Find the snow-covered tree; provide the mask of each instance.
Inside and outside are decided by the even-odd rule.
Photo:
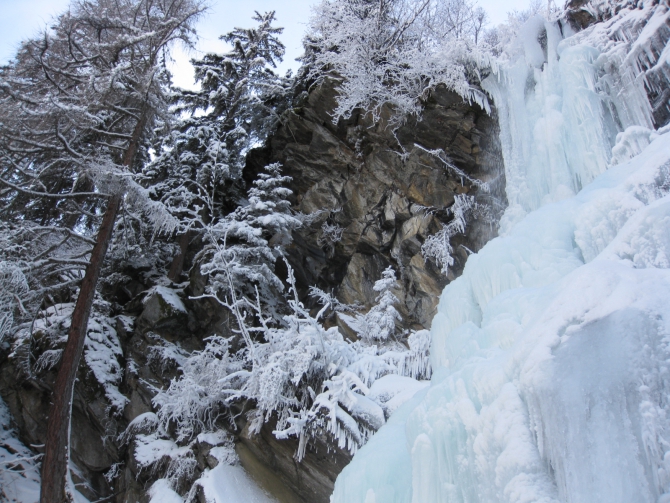
[[[198,91],[177,90],[174,115],[185,116],[159,147],[159,155],[145,170],[145,176],[162,181],[151,189],[182,221],[181,227],[201,230],[214,219],[222,216],[234,209],[241,194],[238,185],[244,167],[246,154],[252,146],[264,140],[277,123],[281,112],[287,105],[287,92],[291,82],[289,78],[281,78],[273,72],[284,53],[284,47],[277,37],[284,30],[273,26],[275,12],[256,14],[253,19],[259,25],[248,29],[237,28],[220,38],[231,45],[231,50],[223,55],[207,54],[200,60],[193,60],[196,82],[201,85]]]
[[[54,402],[49,418],[41,497],[42,502],[62,502],[66,497],[67,447],[73,383],[84,346],[85,336],[99,274],[122,202],[135,204],[150,217],[158,217],[158,225],[171,220],[168,213],[151,201],[131,177],[146,133],[166,109],[164,57],[168,47],[175,39],[190,43],[193,33],[191,24],[204,7],[201,0],[74,0],[68,11],[58,17],[51,28],[23,43],[14,59],[0,70],[0,156],[2,163],[0,178],[5,218],[51,226],[53,235],[66,235],[60,242],[75,241],[91,245],[90,237],[81,235],[82,231],[94,228],[102,200],[107,202],[73,312],[68,339],[54,389]],[[64,252],[56,237],[49,253]],[[86,251],[68,259],[85,263]],[[92,221],[81,220],[83,214]]]
[[[394,306],[399,300],[392,292],[396,282],[395,270],[390,266],[382,272],[382,278],[376,281],[373,289],[380,294],[376,299],[376,303],[367,314],[366,321],[366,325],[370,328],[365,337],[374,340],[386,341],[395,330],[395,322],[402,318]]]
[[[258,299],[273,315],[277,315],[277,306],[281,304],[281,293],[284,288],[282,281],[274,274],[274,263],[282,255],[281,249],[291,243],[291,232],[302,225],[299,219],[292,215],[288,198],[293,192],[284,186],[292,178],[281,175],[281,165],[275,163],[267,166],[264,173],[259,174],[248,194],[248,200],[227,215],[216,219],[204,228],[205,247],[196,259],[200,264],[202,273],[209,276],[207,294],[217,298],[235,294],[250,299]]]
[[[254,300],[240,295],[233,288],[222,302],[233,314],[245,346],[233,354],[231,341],[218,336],[210,338],[205,349],[190,356],[182,367],[183,375],[172,381],[169,388],[156,396],[158,431],[175,431],[179,441],[186,445],[202,431],[214,431],[222,427],[221,420],[230,421],[230,406],[239,401],[248,401],[255,406],[249,413],[250,431],[257,432],[271,417],[276,420],[275,434],[279,439],[297,436],[300,440],[296,457],[301,460],[312,439],[325,433],[342,448],[355,452],[387,420],[383,406],[367,396],[374,382],[385,375],[394,374],[408,376],[408,380],[430,377],[429,349],[430,337],[427,331],[413,333],[409,338],[409,350],[401,344],[386,340],[378,347],[371,339],[352,342],[344,338],[337,327],[324,328],[324,320],[329,310],[351,311],[350,307],[342,305],[331,295],[314,288],[311,294],[323,304],[318,313],[312,315],[298,298],[293,271],[287,263],[289,289],[287,298],[289,309],[281,325],[273,325],[258,297]],[[388,269],[377,283],[379,303],[375,312],[385,312],[382,317],[372,316],[378,333],[393,330],[386,321],[389,315],[395,323],[397,313],[391,304],[394,298],[390,290],[396,280],[392,269]],[[220,272],[230,279],[232,268]]]
[[[489,107],[485,96],[471,84],[470,74],[476,75],[477,65],[487,60],[487,52],[478,45],[486,17],[468,0],[450,0],[443,2],[432,0],[323,0],[315,8],[307,30],[305,61],[309,64],[309,77],[321,79],[327,76],[338,81],[338,103],[333,113],[333,121],[349,117],[357,107],[372,113],[375,120],[379,120],[382,106],[390,105],[397,111],[393,122],[402,122],[409,114],[420,114],[421,101],[434,86],[442,84],[455,91],[469,101],[474,101],[485,107]]]
[[[364,340],[371,341],[386,341],[396,330],[396,322],[402,318],[394,306],[398,301],[398,298],[393,294],[392,290],[395,286],[396,280],[395,270],[390,266],[382,272],[382,278],[376,281],[373,288],[378,294],[375,305],[365,314],[357,318],[359,330],[359,334]]]

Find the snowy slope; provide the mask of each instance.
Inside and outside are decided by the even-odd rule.
[[[510,206],[503,220],[502,234],[469,259],[463,275],[444,290],[432,331],[434,376],[430,387],[403,406],[357,455],[336,481],[333,503],[541,502],[625,503],[670,501],[670,250],[670,128],[652,131],[651,109],[643,89],[645,71],[670,71],[658,58],[667,52],[668,8],[648,2],[641,9],[621,11],[615,18],[577,34],[535,18],[525,26],[515,53],[485,85],[498,107]],[[546,46],[536,42],[546,32]]]
[[[18,434],[12,426],[10,412],[4,401],[0,400],[0,502],[35,503],[39,502],[40,480],[38,461],[39,457],[29,450],[18,438]]]

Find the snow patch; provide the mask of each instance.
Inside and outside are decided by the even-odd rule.
[[[174,312],[187,313],[187,310],[183,302],[175,290],[159,285],[151,288],[147,293],[144,299],[144,303],[146,304],[153,294],[159,295],[164,301]]]
[[[39,457],[25,446],[18,438],[18,434],[11,424],[11,417],[8,407],[0,397],[0,501],[11,503],[35,503],[39,502],[40,488]]]
[[[96,379],[104,388],[106,397],[110,402],[111,409],[118,413],[122,412],[128,400],[118,389],[123,377],[123,370],[118,360],[123,354],[116,330],[112,327],[108,318],[95,314],[89,320],[84,352],[84,360]]]
[[[149,503],[183,503],[184,501],[182,497],[176,492],[172,488],[169,481],[166,479],[158,479],[150,488],[148,492],[150,498]]]
[[[258,487],[256,483],[252,480],[242,468],[238,466],[231,466],[220,464],[215,468],[205,473],[197,483],[203,488],[206,500],[212,503],[276,503],[276,500],[268,495]]]

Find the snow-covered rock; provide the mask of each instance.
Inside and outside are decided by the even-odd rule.
[[[137,321],[137,326],[143,330],[152,330],[159,333],[163,333],[179,335],[179,332],[187,332],[188,316],[188,312],[180,296],[178,291],[164,286],[153,286],[146,294],[143,301],[143,310]]]
[[[11,503],[35,503],[39,502],[40,487],[39,456],[26,447],[18,438],[18,434],[12,425],[10,413],[5,403],[0,398],[0,501]]]

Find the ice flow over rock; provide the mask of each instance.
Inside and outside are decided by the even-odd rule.
[[[502,223],[501,234],[469,259],[462,276],[445,288],[432,329],[432,355],[435,372],[431,385],[399,409],[339,476],[331,501],[338,503],[556,502],[593,503],[667,502],[670,495],[670,127],[653,130],[652,109],[643,86],[648,76],[668,75],[668,7],[641,2],[641,9],[622,9],[615,17],[575,34],[566,27],[532,18],[524,28],[513,54],[484,84],[499,110],[509,206]]]

